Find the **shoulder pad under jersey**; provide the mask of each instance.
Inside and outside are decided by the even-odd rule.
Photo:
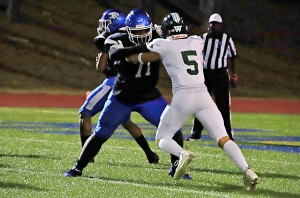
[[[116,33],[111,35],[106,39],[104,44],[107,45],[112,45],[116,44],[118,40],[124,41],[123,40],[128,38],[127,34],[125,33]]]

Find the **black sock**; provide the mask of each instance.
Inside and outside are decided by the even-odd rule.
[[[152,150],[151,150],[147,141],[143,135],[140,136],[135,139],[135,140],[144,151],[146,153],[152,152]]]
[[[193,134],[201,136],[202,131],[204,128],[203,126],[197,118],[194,118],[193,124],[192,133]]]
[[[82,148],[88,138],[91,136],[89,135],[85,136],[80,136],[82,145]]]
[[[93,134],[87,139],[87,143],[82,149],[82,151],[78,161],[77,162],[76,167],[77,169],[82,171],[87,165],[91,159],[92,159],[97,155],[100,150],[102,145],[107,141],[107,139],[103,139],[99,137],[94,134]]]
[[[171,159],[172,167],[177,167],[179,158],[177,156],[173,155],[171,155]]]

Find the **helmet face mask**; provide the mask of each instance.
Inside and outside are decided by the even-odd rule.
[[[115,33],[125,26],[124,21],[125,23],[126,15],[126,14],[122,11],[118,9],[110,9],[106,11],[105,11],[102,16],[99,20],[99,25],[97,29],[97,31],[99,35],[103,32]]]
[[[149,29],[149,27],[143,29],[139,28],[137,29],[131,28],[127,28],[127,32],[128,32],[129,39],[132,43],[137,44],[148,43],[152,38],[152,25]]]
[[[128,35],[129,40],[133,43],[136,44],[148,43],[152,38],[152,22],[149,15],[143,10],[139,9],[135,9],[130,12],[127,16],[125,22],[125,24]]]
[[[99,22],[99,28],[98,26],[97,31],[99,35],[103,32],[110,32],[109,28],[107,27],[113,22],[110,20],[100,19]]]
[[[162,37],[165,38],[169,38],[173,39],[180,38],[184,38],[187,36],[188,30],[188,29],[183,20],[179,15],[178,13],[170,13],[163,19],[162,24],[161,31],[162,29]]]

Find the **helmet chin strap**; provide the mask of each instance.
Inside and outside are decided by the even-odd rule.
[[[176,35],[172,35],[167,37],[167,39],[168,39],[172,40],[177,39],[185,38],[189,35],[185,34],[178,34]]]

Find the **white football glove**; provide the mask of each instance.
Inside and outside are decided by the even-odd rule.
[[[102,53],[98,53],[98,55],[96,57],[96,70],[98,70],[98,67],[101,55],[102,55]]]
[[[100,59],[102,53],[98,53],[96,57],[96,63],[98,63]]]
[[[162,34],[161,25],[154,24],[154,27],[159,37],[162,37]]]
[[[109,48],[111,49],[115,49],[124,48],[123,44],[121,40],[117,40],[116,42],[118,43],[113,45]]]

